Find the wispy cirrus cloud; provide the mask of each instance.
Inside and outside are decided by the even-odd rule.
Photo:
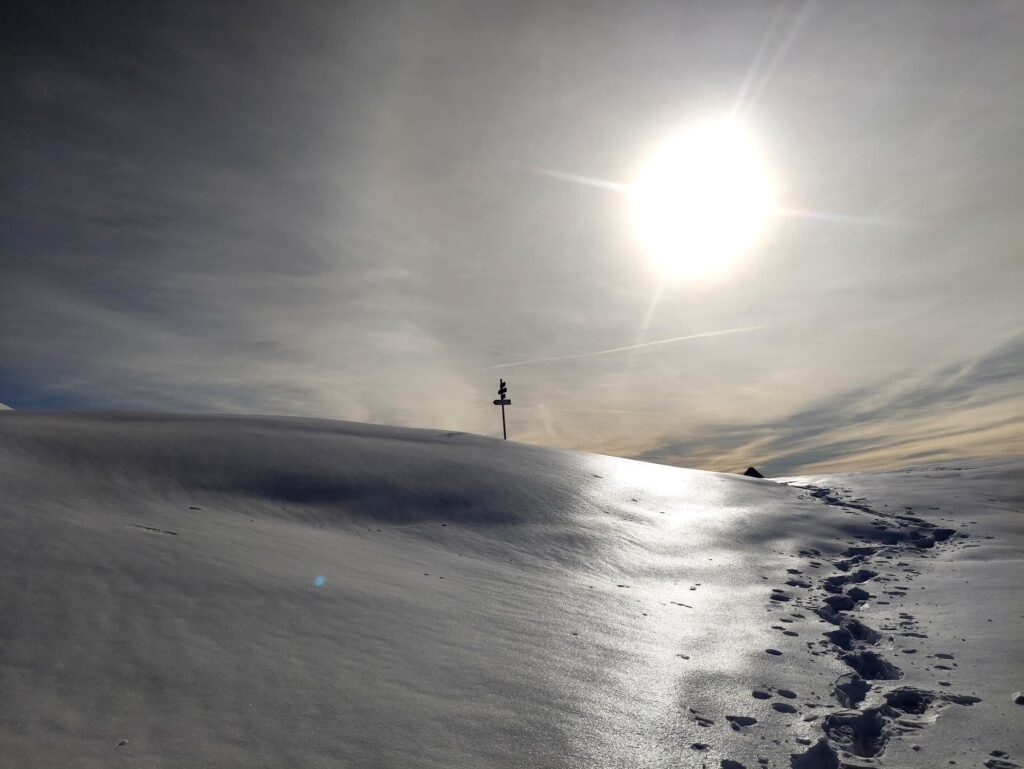
[[[1005,98],[1024,82],[1014,6],[934,9],[926,3],[723,7],[721,3],[593,3],[582,13],[549,3],[496,4],[467,13],[464,3],[209,3],[184,1],[120,7],[32,3],[0,30],[0,135],[6,151],[0,209],[0,400],[16,408],[123,408],[300,414],[501,434],[491,402],[498,372],[509,379],[515,403],[508,416],[512,438],[723,470],[756,461],[777,472],[825,463],[896,463],[928,451],[981,451],[983,442],[1009,452],[1021,363],[1016,351],[978,355],[1024,328],[1018,214],[1024,207],[1023,107]],[[778,170],[790,216],[777,216],[766,238],[732,273],[702,284],[664,279],[635,237],[622,183],[648,151],[682,123],[738,109]]]
[[[636,458],[670,463],[675,459],[700,455],[707,462],[732,461],[734,468],[752,463],[780,476],[804,468],[858,466],[884,466],[925,456],[948,458],[967,455],[989,456],[1020,452],[1024,447],[1024,388],[1024,335],[1020,335],[973,359],[877,388],[865,388],[839,393],[809,408],[792,412],[776,420],[745,425],[705,425],[700,432],[703,439],[670,443],[648,450]]]

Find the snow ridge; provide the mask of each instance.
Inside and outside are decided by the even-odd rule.
[[[1021,578],[1024,487],[1019,461],[921,467],[906,471],[768,481],[539,448],[457,433],[303,419],[129,414],[52,414],[5,411],[0,421],[0,764],[21,767],[197,766],[590,767],[932,767],[949,763],[1012,768],[1024,753],[1019,650],[1024,624],[1011,607]]]

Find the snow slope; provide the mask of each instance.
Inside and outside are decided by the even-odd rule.
[[[1016,765],[1024,760],[1024,708],[1012,699],[1023,686],[1021,584],[1022,465],[1008,462],[772,482],[534,447],[462,434],[300,419],[102,414],[0,414],[0,767],[774,767]]]

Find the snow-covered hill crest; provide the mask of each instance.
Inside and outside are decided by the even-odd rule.
[[[106,414],[37,414],[9,411],[0,416],[0,625],[0,763],[16,766],[542,766],[927,766],[947,763],[1021,762],[1023,724],[1011,690],[1021,688],[1021,612],[1009,609],[1022,562],[1020,464],[1009,462],[773,482],[546,449],[468,435],[304,419]]]

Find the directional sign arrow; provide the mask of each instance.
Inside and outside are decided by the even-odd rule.
[[[494,400],[493,403],[495,405],[500,405],[502,406],[507,405],[511,405],[511,399],[500,399],[498,400]]]

